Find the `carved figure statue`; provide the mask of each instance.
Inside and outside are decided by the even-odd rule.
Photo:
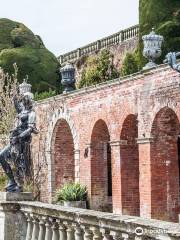
[[[13,101],[17,114],[16,120],[14,129],[10,131],[10,139],[9,143],[0,153],[0,163],[4,171],[8,178],[8,184],[6,187],[6,191],[11,192],[19,192],[23,191],[24,178],[31,175],[31,166],[32,168],[30,157],[30,145],[32,136],[32,132],[33,133],[37,134],[38,132],[36,128],[36,116],[33,107],[32,93],[28,92],[24,92],[19,99],[15,96],[13,97]],[[14,175],[10,164],[14,164],[16,170]]]
[[[170,67],[177,71],[178,72],[180,72],[180,63],[177,64],[177,59],[176,59],[179,55],[180,57],[180,52],[174,53],[176,52],[171,52],[167,54],[165,59],[164,62],[164,63],[168,63]]]

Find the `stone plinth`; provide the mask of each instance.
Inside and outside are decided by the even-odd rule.
[[[25,238],[27,225],[26,222],[25,215],[20,211],[20,207],[19,202],[30,201],[32,201],[33,197],[32,193],[28,192],[17,193],[9,192],[0,192],[0,240],[24,240]]]
[[[0,192],[0,201],[32,201],[33,199],[33,194],[30,192],[19,192],[21,193],[13,192]]]

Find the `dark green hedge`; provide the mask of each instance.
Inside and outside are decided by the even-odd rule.
[[[45,47],[40,37],[35,35],[24,25],[20,23],[12,21],[8,19],[0,19],[0,65],[3,69],[9,73],[13,73],[13,63],[16,63],[19,69],[18,74],[18,78],[21,82],[25,76],[28,75],[30,84],[31,82],[34,92],[39,92],[48,91],[50,87],[51,89],[55,89],[60,86],[59,79],[59,64],[56,57],[49,51]]]

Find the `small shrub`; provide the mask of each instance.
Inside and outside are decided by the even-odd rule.
[[[124,76],[132,74],[136,72],[138,72],[138,67],[136,59],[135,60],[135,55],[131,53],[127,53],[124,59],[120,73],[121,76]]]
[[[56,202],[69,201],[85,201],[87,197],[87,191],[86,187],[82,185],[79,183],[68,183],[63,186],[63,187],[58,190],[57,191],[55,197]]]
[[[36,100],[42,100],[53,96],[57,95],[56,91],[51,89],[49,89],[49,91],[42,92],[40,93],[36,92],[34,96],[34,100],[38,101]]]

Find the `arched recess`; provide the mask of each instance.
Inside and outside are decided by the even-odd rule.
[[[62,119],[61,119],[59,120],[58,120],[54,129],[53,138],[52,152],[52,156],[54,164],[55,185],[55,189],[59,188],[61,186],[65,183],[74,181],[75,179],[75,165],[74,150],[74,146],[73,137],[69,126],[66,120]]]
[[[91,139],[91,205],[93,209],[103,210],[107,210],[111,211],[112,209],[112,187],[111,164],[111,150],[109,142],[110,142],[110,137],[107,125],[106,124],[103,120],[98,120],[95,124],[92,132]]]
[[[74,154],[75,181],[78,182],[79,180],[80,175],[79,170],[79,141],[78,134],[76,130],[75,125],[70,115],[68,110],[65,108],[61,108],[63,109],[57,109],[54,113],[52,117],[52,119],[49,123],[49,125],[46,140],[46,151],[45,149],[47,164],[48,162],[48,186],[49,198],[49,202],[51,202],[54,195],[54,191],[55,191],[57,187],[55,172],[57,172],[57,168],[55,171],[55,161],[56,157],[55,155],[56,151],[55,146],[56,139],[61,138],[59,137],[63,138],[63,135],[60,135],[58,129],[63,127],[63,122],[68,134],[71,138],[72,136],[71,141],[73,138]],[[58,150],[56,154],[59,154]],[[60,178],[58,181],[60,182]],[[67,179],[66,176],[65,179]]]
[[[139,216],[140,212],[140,205],[139,182],[139,154],[137,140],[138,135],[138,131],[137,116],[133,114],[129,114],[126,118],[123,123],[122,128],[120,139],[120,148],[121,170],[121,180],[122,208],[122,213],[128,215],[130,215]]]
[[[180,162],[178,149],[179,145],[179,140],[178,136],[180,132],[179,129],[179,122],[177,117],[174,111],[168,107],[164,107],[157,113],[153,122],[152,127],[151,133],[154,140],[151,144],[151,208],[151,212],[152,218],[169,221],[177,221],[178,217],[179,193],[179,166]]]

